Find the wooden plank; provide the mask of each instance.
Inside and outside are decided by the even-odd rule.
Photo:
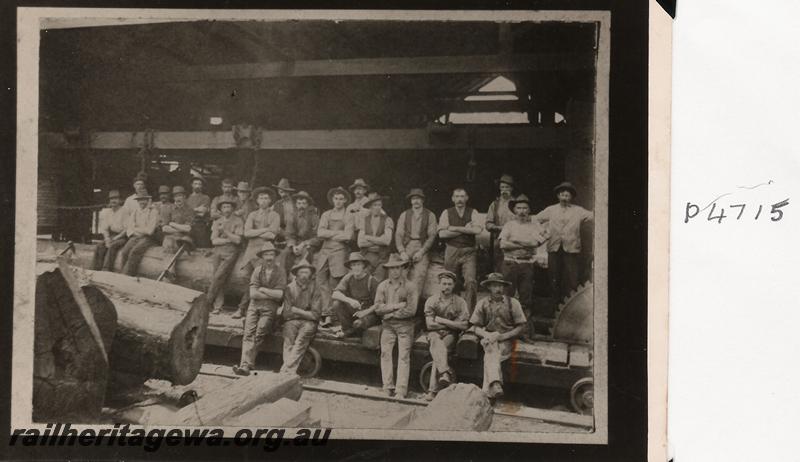
[[[578,70],[589,70],[595,67],[595,52],[563,52],[561,53],[541,53],[490,55],[436,56],[384,58],[331,59],[315,60],[184,66],[169,68],[157,74],[131,75],[130,80],[150,82],[175,82],[306,77],[334,76],[426,74],[457,74]]]
[[[500,401],[495,404],[494,411],[496,415],[533,419],[542,421],[586,428],[592,428],[594,425],[594,420],[592,415],[586,415],[564,411],[560,411],[521,406],[519,404]]]
[[[398,129],[282,130],[263,130],[260,150],[422,150],[465,149],[472,146],[477,149],[519,149],[578,148],[590,145],[592,137],[590,131],[566,127],[534,127],[526,125],[508,126],[459,126],[435,127],[432,131],[426,128]],[[164,150],[225,150],[237,147],[231,131],[158,131],[153,134],[154,148]],[[95,132],[89,137],[89,149],[112,150],[122,149],[129,150],[142,148],[146,145],[144,132]],[[63,148],[81,148],[69,143],[57,133],[49,133],[44,139]],[[471,138],[470,131],[475,132]]]
[[[303,386],[306,390],[338,394],[384,401],[389,401],[422,406],[426,406],[428,402],[422,399],[408,397],[404,398],[390,397],[385,394],[381,388],[349,383],[318,379],[307,379]]]

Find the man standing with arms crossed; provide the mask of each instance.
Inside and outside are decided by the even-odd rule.
[[[476,237],[482,230],[481,226],[477,224],[477,211],[467,206],[468,196],[466,191],[462,188],[455,188],[452,194],[452,199],[454,206],[444,211],[441,215],[439,221],[439,237],[445,240],[446,244],[444,265],[446,269],[460,275],[464,282],[463,295],[470,312],[474,307],[477,291],[477,276]]]
[[[468,329],[470,316],[465,300],[453,293],[457,278],[456,274],[445,270],[438,275],[440,292],[426,300],[424,311],[430,352],[434,365],[431,373],[435,375],[436,388],[432,387],[426,395],[426,400],[432,400],[437,390],[444,389],[452,383],[455,377],[455,373],[448,361],[448,355],[453,349],[460,334]]]
[[[492,245],[493,269],[494,272],[502,272],[503,258],[503,251],[499,243],[498,236],[505,224],[514,218],[513,212],[509,206],[510,202],[513,198],[514,179],[511,175],[503,174],[496,182],[499,189],[499,195],[490,205],[487,212],[485,229],[490,232],[490,244]]]
[[[164,237],[162,244],[164,252],[170,254],[174,254],[178,248],[177,242],[181,239],[190,239],[189,235],[194,212],[186,202],[186,193],[183,186],[174,186],[172,192],[174,203],[170,210],[169,214],[163,219],[162,230]]]
[[[413,281],[420,291],[424,287],[429,265],[428,253],[432,247],[436,237],[437,225],[436,218],[433,212],[424,207],[425,194],[421,188],[412,188],[405,198],[410,201],[412,207],[402,212],[398,220],[395,235],[395,244],[401,259],[410,263],[411,267],[407,278]]]
[[[322,309],[321,296],[316,284],[312,279],[314,267],[303,259],[290,269],[295,278],[287,287],[284,297],[282,316],[284,320],[282,332],[283,338],[283,364],[279,372],[296,373],[302,359],[315,336]]]
[[[385,197],[375,193],[370,193],[368,200],[364,202],[363,207],[368,211],[358,223],[358,235],[357,242],[362,254],[370,264],[375,278],[379,283],[385,279],[385,271],[382,265],[388,260],[394,227],[392,219],[385,214],[382,207]]]
[[[321,240],[317,237],[317,230],[319,222],[319,215],[311,197],[306,191],[300,191],[292,196],[294,203],[294,211],[286,222],[285,235],[286,245],[279,258],[279,263],[283,268],[288,269],[294,266],[295,262],[300,260],[313,261],[314,253]]]
[[[324,212],[320,218],[317,231],[317,237],[323,241],[322,246],[316,257],[316,271],[317,285],[322,295],[323,315],[324,319],[322,325],[327,327],[331,322],[330,317],[332,313],[331,295],[333,290],[347,271],[345,264],[348,253],[348,243],[353,236],[352,223],[347,217],[345,207],[351,198],[349,194],[343,187],[337,187],[329,190],[327,196],[329,202],[333,208]]]
[[[221,216],[213,222],[211,234],[211,242],[214,247],[211,259],[214,273],[207,295],[208,299],[213,305],[212,315],[220,312],[224,302],[224,286],[238,258],[244,225],[242,219],[232,214],[237,203],[224,199],[217,202]]]

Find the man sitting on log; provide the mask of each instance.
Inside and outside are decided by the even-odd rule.
[[[392,254],[388,262],[384,264],[388,271],[388,278],[379,284],[376,293],[374,306],[366,314],[373,312],[382,318],[382,329],[380,341],[381,347],[381,366],[383,389],[390,396],[394,394],[402,399],[407,395],[410,366],[410,354],[414,338],[414,320],[417,309],[419,291],[415,284],[404,277],[404,270],[407,263],[396,254]],[[398,348],[397,380],[395,385],[395,380],[393,364],[393,351],[396,343]]]
[[[434,368],[431,373],[436,375],[435,380],[439,390],[446,388],[453,382],[455,374],[448,361],[448,355],[454,348],[459,334],[468,329],[470,315],[465,300],[454,293],[457,277],[455,273],[445,270],[438,275],[440,292],[426,300],[424,309],[430,353],[433,361]],[[426,396],[427,400],[432,400],[437,390],[432,387]]]
[[[429,265],[428,253],[433,246],[436,236],[437,224],[436,218],[433,212],[424,207],[425,194],[421,188],[412,188],[405,198],[411,202],[411,208],[402,212],[397,222],[397,229],[395,235],[395,244],[400,257],[410,263],[410,270],[407,278],[413,281],[420,290],[424,287]]]
[[[293,212],[286,220],[285,237],[286,247],[282,250],[279,260],[279,264],[286,269],[292,268],[297,260],[313,261],[314,252],[321,242],[317,236],[317,229],[319,222],[319,215],[311,197],[307,192],[301,191],[292,196],[294,201]]]
[[[234,194],[234,182],[229,178],[224,178],[221,183],[222,194],[216,197],[211,201],[210,210],[210,216],[212,221],[221,217],[222,215],[219,208],[219,203],[222,201],[228,201],[234,203],[234,211],[239,207],[239,200],[236,194]],[[242,217],[243,221],[246,217]]]
[[[250,280],[249,293],[249,305],[245,322],[240,365],[232,367],[236,375],[249,375],[251,370],[254,366],[258,351],[263,341],[271,331],[286,288],[286,273],[276,265],[277,248],[270,242],[265,242],[258,253],[261,263],[255,267]]]
[[[109,201],[109,207],[101,210],[99,214],[99,230],[103,237],[103,241],[97,244],[95,248],[93,264],[93,269],[98,270],[112,271],[117,252],[124,246],[127,240],[126,229],[126,211],[121,205],[119,190],[111,190],[108,195]]]
[[[244,237],[247,241],[247,245],[244,251],[244,256],[242,260],[245,264],[243,269],[250,274],[258,263],[257,255],[266,242],[273,243],[280,230],[280,217],[270,207],[275,197],[275,192],[269,187],[258,187],[254,192],[258,208],[247,216],[244,226]],[[239,303],[237,312],[232,316],[239,319],[244,315],[249,303],[249,292],[245,291]]]
[[[315,268],[306,261],[302,260],[292,267],[291,273],[296,277],[286,288],[282,310],[282,314],[284,321],[282,332],[283,340],[283,364],[280,371],[285,372],[296,373],[302,359],[314,338],[322,311],[321,295],[316,283],[312,279]]]
[[[160,185],[158,189],[158,196],[159,200],[155,202],[152,202],[151,206],[157,210],[159,218],[158,226],[154,235],[154,239],[156,243],[160,243],[164,240],[164,235],[161,228],[166,224],[169,217],[170,212],[174,206],[172,199],[171,190],[169,186],[165,185]]]
[[[211,258],[211,262],[214,269],[213,277],[207,294],[208,300],[213,303],[212,315],[220,312],[224,301],[224,286],[236,263],[239,253],[239,244],[241,243],[244,224],[241,219],[232,213],[237,203],[224,199],[217,202],[218,210],[221,214],[220,218],[216,219],[212,225],[211,242],[214,248]]]
[[[376,193],[370,193],[367,200],[363,203],[363,207],[368,211],[358,222],[358,234],[357,243],[365,259],[370,263],[375,278],[379,283],[385,279],[385,271],[382,265],[388,260],[394,227],[392,219],[383,212],[383,200],[387,198]]]
[[[139,208],[134,211],[128,218],[127,229],[128,240],[121,250],[122,260],[122,273],[134,277],[137,273],[138,267],[147,249],[157,244],[154,240],[154,234],[158,224],[159,219],[157,210],[149,206],[151,196],[144,194],[136,196]]]
[[[167,216],[163,218],[162,230],[164,237],[162,244],[164,253],[173,254],[178,250],[178,241],[184,239],[189,239],[194,211],[190,208],[186,202],[186,192],[183,186],[174,186],[172,192],[174,203]]]
[[[332,312],[331,297],[333,289],[347,272],[345,264],[348,253],[348,243],[353,235],[352,224],[345,213],[345,207],[350,200],[350,193],[342,187],[336,187],[329,190],[327,195],[328,201],[333,208],[324,212],[320,218],[317,231],[317,236],[322,242],[322,246],[316,257],[316,272],[317,284],[322,295],[323,311],[323,327],[332,323],[330,319]]]
[[[332,294],[334,311],[341,324],[341,337],[347,337],[352,336],[369,327],[377,324],[378,320],[374,313],[366,314],[368,309],[373,306],[376,292],[379,282],[366,270],[369,262],[360,252],[352,252],[346,264],[349,269],[349,273],[343,277]]]
[[[478,302],[470,318],[471,329],[481,338],[481,344],[484,350],[483,390],[491,400],[503,396],[501,362],[509,358],[514,348],[514,340],[522,335],[527,325],[527,320],[519,302],[505,294],[506,288],[511,283],[503,279],[501,273],[492,273],[480,284],[489,290],[490,294]]]

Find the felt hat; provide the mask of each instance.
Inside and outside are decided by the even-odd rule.
[[[146,182],[148,178],[147,174],[145,172],[141,171],[136,174],[136,175],[133,179],[134,183],[139,181]]]
[[[406,199],[409,200],[413,197],[417,196],[423,199],[426,197],[422,189],[420,188],[412,188],[406,196]]]
[[[116,198],[120,198],[121,196],[119,191],[117,190],[110,190],[108,193],[108,199]]]
[[[152,197],[148,194],[147,193],[143,194],[136,194],[135,199],[135,200],[139,201],[140,200],[150,200],[151,198]]]
[[[447,270],[444,270],[438,274],[437,278],[439,279],[444,278],[448,278],[454,281],[455,282],[457,282],[457,276],[456,274],[452,272]]]
[[[315,267],[309,263],[308,264],[308,260],[302,259],[293,266],[290,271],[292,274],[296,276],[298,271],[301,269],[307,268],[312,270],[312,275],[315,270]]]
[[[360,252],[352,252],[351,254],[350,252],[348,259],[345,263],[345,266],[349,268],[352,263],[357,262],[364,262],[366,266],[367,264],[368,266],[369,262]]]
[[[368,183],[363,179],[362,178],[358,178],[350,185],[348,189],[352,191],[357,187],[361,187],[369,191],[370,187]]]
[[[495,180],[495,183],[499,185],[501,183],[505,183],[511,186],[515,186],[514,180],[512,176],[508,174],[502,174],[501,177]]]
[[[271,185],[274,187],[278,189],[290,192],[294,192],[297,190],[290,186],[290,184],[289,180],[285,178],[281,178],[277,184]]]
[[[240,181],[236,187],[235,189],[238,191],[251,192],[252,190],[250,187],[249,183],[244,181]]]
[[[259,257],[262,257],[263,253],[268,252],[272,252],[276,254],[277,254],[277,249],[272,242],[266,241],[262,246],[260,250],[255,254]]]
[[[346,203],[349,203],[353,200],[349,192],[341,186],[336,187],[332,188],[327,192],[327,197],[329,204],[333,205],[333,195],[341,193],[346,197]]]
[[[179,185],[178,186],[174,186],[172,189],[172,193],[173,195],[182,194],[186,195],[186,191],[184,187]]]
[[[511,282],[504,280],[502,273],[491,273],[487,275],[485,280],[480,283],[480,285],[485,287],[492,283],[496,283],[504,285],[511,285]]]
[[[171,191],[170,187],[167,185],[160,185],[158,189],[158,194],[160,194],[164,193],[169,194]]]
[[[204,177],[197,175],[199,176],[192,176],[190,180],[190,185],[193,181],[198,180],[200,180],[204,185],[206,182],[206,181]]]
[[[554,188],[554,193],[558,194],[560,192],[564,190],[568,191],[572,194],[573,198],[577,196],[577,192],[574,186],[569,182],[562,182]]]
[[[237,205],[235,201],[230,199],[226,199],[224,198],[218,201],[217,204],[217,209],[221,211],[222,205],[227,204],[231,204],[234,208],[235,209]]]
[[[299,192],[292,195],[292,199],[295,201],[298,199],[305,199],[308,201],[309,205],[314,204],[314,201],[312,197],[305,191],[299,191]]]
[[[272,202],[274,202],[278,194],[272,188],[264,186],[256,188],[252,190],[251,196],[257,200],[259,195],[263,193],[267,193],[270,197]]]
[[[388,261],[381,265],[386,268],[399,267],[406,266],[408,263],[408,261],[403,260],[398,254],[394,253],[390,255],[390,256]]]
[[[227,178],[222,179],[221,184],[222,185],[226,185],[234,186],[234,182],[232,179],[225,177]]]
[[[508,206],[511,211],[513,212],[516,205],[516,204],[521,203],[526,203],[530,208],[530,201],[528,197],[524,194],[521,194],[515,198],[512,198],[509,202]]]
[[[390,198],[387,196],[383,196],[379,194],[376,192],[370,192],[367,197],[369,199],[362,204],[362,208],[367,208],[371,207],[372,204],[377,201],[386,201]]]

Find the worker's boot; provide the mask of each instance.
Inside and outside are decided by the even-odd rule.
[[[436,393],[432,391],[428,391],[424,396],[424,399],[427,401],[431,401],[435,398],[436,394]]]
[[[495,400],[502,397],[504,393],[501,383],[498,381],[494,381],[490,386],[487,394],[490,399]]]
[[[249,376],[250,374],[250,369],[249,365],[244,365],[238,366],[234,365],[232,369],[233,369],[234,374],[242,376]]]
[[[438,380],[439,389],[444,389],[448,387],[452,382],[452,378],[450,373],[448,372],[443,372],[440,376]]]

